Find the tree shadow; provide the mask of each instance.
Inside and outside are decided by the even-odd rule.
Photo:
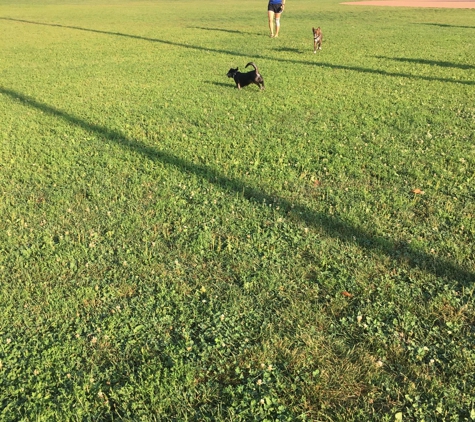
[[[395,61],[412,63],[428,65],[434,66],[445,67],[456,68],[466,70],[475,69],[474,65],[461,64],[453,63],[454,62],[437,61],[422,59],[401,58],[381,56],[374,56],[375,58]]]
[[[196,29],[210,31],[215,31],[228,33],[232,34],[249,35],[255,35],[260,36],[264,34],[260,33],[254,32],[249,32],[237,30],[225,29],[220,28],[202,27],[197,26],[191,27],[187,27],[191,29]]]
[[[475,29],[475,26],[471,26],[455,25],[448,24],[432,23],[420,23],[423,25],[435,26],[445,28],[458,28],[471,29]]]
[[[475,81],[462,80],[421,75],[414,75],[405,73],[391,72],[384,70],[342,65],[313,61],[308,61],[280,58],[258,54],[254,54],[251,59],[255,60],[258,59],[303,65],[314,66],[336,70],[352,71],[361,73],[393,77],[397,77],[423,80],[433,82],[435,81],[440,82],[453,83],[465,85],[475,85]],[[108,35],[124,37],[169,45],[201,51],[211,52],[239,57],[244,57],[249,60],[250,55],[239,52],[213,48],[209,48],[159,39],[140,36],[116,32],[105,31],[58,24],[43,23],[19,19],[0,17],[0,19],[31,24],[50,26],[84,31]]]
[[[101,137],[106,141],[114,143],[124,148],[141,154],[151,160],[157,160],[174,167],[184,173],[190,173],[202,178],[226,191],[237,194],[259,206],[265,203],[278,203],[280,212],[284,218],[290,218],[300,221],[306,225],[321,229],[326,235],[347,243],[355,244],[364,249],[377,252],[386,255],[396,262],[414,267],[455,282],[461,286],[465,286],[475,281],[475,275],[467,269],[461,267],[445,259],[436,257],[414,247],[407,242],[395,242],[389,238],[380,236],[351,225],[341,219],[320,212],[316,212],[307,206],[293,203],[287,199],[267,193],[257,187],[250,186],[242,180],[226,176],[217,170],[205,165],[190,162],[168,152],[159,150],[129,138],[117,131],[86,121],[59,109],[38,101],[33,98],[10,89],[0,87],[0,93],[14,100],[20,101],[24,106],[39,110],[45,113],[62,119],[89,132],[93,132]]]

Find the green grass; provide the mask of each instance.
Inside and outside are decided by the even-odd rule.
[[[171,1],[0,1],[0,284],[0,417],[1,421],[130,420],[310,420],[314,421],[473,420],[475,416],[474,216],[475,212],[475,10],[346,7],[334,1],[288,1],[279,39],[268,38],[265,1]],[[265,92],[252,85],[238,92],[225,72],[231,68],[253,60],[265,78]],[[311,27],[321,25],[324,35],[323,51],[313,55]]]

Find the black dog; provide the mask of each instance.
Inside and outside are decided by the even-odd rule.
[[[247,67],[251,65],[254,67],[254,70],[247,73],[242,73],[238,71],[238,68],[234,69],[232,68],[228,71],[227,76],[234,79],[237,88],[239,89],[252,83],[258,85],[261,90],[264,89],[264,82],[263,78],[259,72],[257,67],[252,61],[245,66]]]

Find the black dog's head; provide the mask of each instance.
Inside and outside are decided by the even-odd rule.
[[[233,69],[232,67],[228,72],[227,75],[230,78],[234,78],[234,77],[238,72],[238,68]]]

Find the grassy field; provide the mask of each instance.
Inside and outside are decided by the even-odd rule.
[[[268,38],[266,1],[0,0],[0,421],[128,420],[133,421],[253,421],[466,421],[475,420],[475,222],[475,10],[369,8],[339,5],[335,0],[288,0],[279,39]],[[251,60],[258,65],[267,86],[263,92],[253,85],[239,91],[225,75],[230,67],[243,67]],[[323,50],[314,55],[311,28],[318,25],[324,30]]]

